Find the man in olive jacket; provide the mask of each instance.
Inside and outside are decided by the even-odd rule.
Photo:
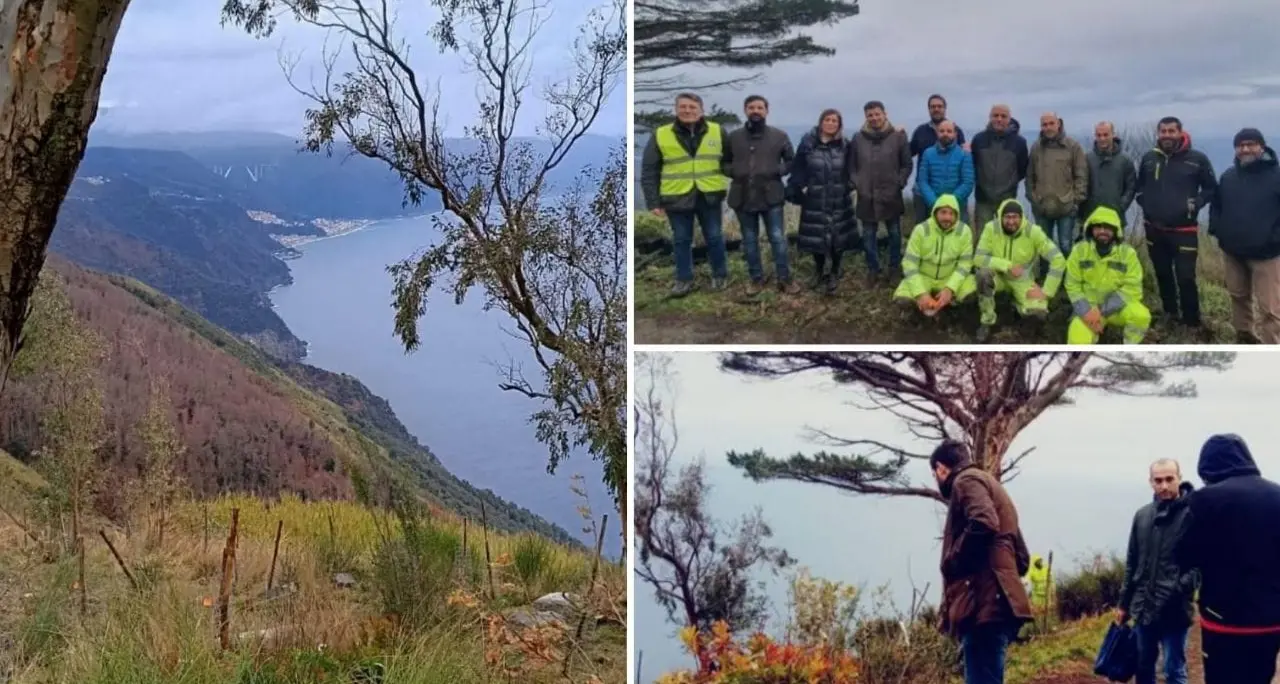
[[[1076,238],[1076,217],[1079,206],[1085,201],[1088,188],[1088,164],[1085,152],[1079,143],[1065,134],[1062,121],[1054,112],[1041,115],[1041,133],[1030,149],[1026,180],[1026,193],[1031,203],[1036,223],[1046,231],[1064,254],[1070,254]]]
[[[742,233],[743,251],[751,281],[747,294],[758,295],[767,280],[764,274],[759,245],[760,223],[764,223],[766,236],[770,244],[778,289],[793,294],[799,291],[792,279],[784,230],[784,186],[782,180],[787,174],[795,155],[793,146],[786,132],[766,124],[769,102],[761,95],[749,95],[744,102],[745,125],[729,134],[725,154],[721,161],[723,173],[732,180],[727,199],[728,206],[735,211]]]
[[[1138,665],[1134,684],[1155,684],[1157,655],[1163,649],[1166,684],[1187,684],[1186,646],[1189,628],[1193,618],[1192,601],[1198,578],[1196,569],[1181,567],[1176,558],[1176,550],[1189,524],[1188,496],[1194,488],[1190,483],[1182,481],[1178,463],[1171,459],[1160,459],[1149,467],[1149,481],[1154,493],[1154,500],[1137,511],[1131,528],[1120,600],[1115,619],[1120,625],[1132,618],[1136,629],[1138,652]]]
[[[1030,569],[1030,555],[1021,533],[1016,509],[1008,493],[994,476],[973,464],[966,445],[948,440],[935,449],[930,458],[930,465],[948,507],[943,533],[941,570],[943,579],[943,598],[940,614],[943,631],[960,639],[964,661],[966,684],[1002,684],[1004,680],[1004,656],[1008,645],[1016,636],[1022,625],[1032,619],[1031,606],[1021,578]]]

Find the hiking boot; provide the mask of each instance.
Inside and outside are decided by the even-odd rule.
[[[987,325],[980,325],[975,334],[975,341],[980,344],[984,344],[989,341],[991,334],[991,326]]]
[[[681,298],[687,296],[693,292],[695,288],[693,281],[678,281],[673,286],[670,293],[670,297],[675,298]]]
[[[800,285],[792,280],[788,279],[787,281],[779,280],[778,285],[778,291],[784,294],[793,295],[799,294],[801,290]]]
[[[710,286],[712,291],[723,291],[727,286],[727,278],[723,277],[713,277]]]
[[[825,295],[829,297],[835,295],[838,289],[840,278],[840,273],[832,273],[827,278],[824,291]]]
[[[746,287],[746,294],[753,297],[760,295],[764,288],[764,281],[750,281]]]
[[[820,289],[826,282],[827,275],[821,272],[816,272],[809,283],[809,289],[814,290]]]
[[[881,274],[878,272],[869,272],[866,277],[866,284],[868,288],[877,288],[882,282]]]
[[[1237,330],[1235,334],[1236,342],[1237,344],[1246,345],[1261,344],[1261,340],[1251,331]]]

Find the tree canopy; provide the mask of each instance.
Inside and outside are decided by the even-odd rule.
[[[720,360],[722,371],[749,377],[772,379],[821,374],[850,389],[855,410],[883,411],[897,417],[917,444],[894,443],[811,428],[814,440],[831,449],[779,457],[758,450],[728,453],[729,462],[755,481],[780,479],[821,484],[856,493],[921,497],[942,500],[935,488],[912,480],[909,465],[929,458],[930,450],[919,445],[919,440],[933,445],[948,437],[966,443],[977,465],[1005,481],[1035,447],[1011,456],[1008,450],[1019,433],[1048,410],[1089,391],[1137,397],[1189,398],[1197,393],[1193,379],[1170,379],[1170,374],[1194,369],[1225,371],[1235,359],[1234,353],[1184,352],[1145,353],[1051,352],[737,352],[724,354]]]

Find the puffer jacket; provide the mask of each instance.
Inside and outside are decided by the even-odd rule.
[[[1194,487],[1190,482],[1182,482],[1178,498],[1168,501],[1156,500],[1140,508],[1135,515],[1130,533],[1124,577],[1119,605],[1137,625],[1190,626],[1193,617],[1192,600],[1198,581],[1196,568],[1183,567],[1177,562],[1176,550],[1190,522],[1188,502]]]
[[[788,200],[802,207],[797,245],[800,250],[808,253],[825,254],[844,251],[858,244],[856,223],[854,219],[851,181],[848,169],[849,157],[849,146],[847,141],[839,135],[823,143],[816,128],[804,136],[796,153],[788,183]]]
[[[973,161],[970,153],[957,143],[944,147],[939,143],[925,150],[921,156],[916,179],[916,190],[928,207],[933,208],[941,195],[953,195],[961,208],[966,207],[974,188],[975,180]],[[961,216],[968,214],[962,210]]]

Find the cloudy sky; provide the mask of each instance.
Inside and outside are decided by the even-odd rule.
[[[913,127],[926,119],[926,98],[934,91],[949,99],[951,114],[967,132],[985,125],[987,111],[994,102],[1007,102],[1024,126],[1034,128],[1042,111],[1056,110],[1072,132],[1100,119],[1146,124],[1169,114],[1180,116],[1191,130],[1229,136],[1246,124],[1280,137],[1280,129],[1267,131],[1280,113],[1280,52],[1274,48],[1280,15],[1258,0],[1179,1],[1139,0],[1073,0],[1069,2],[1028,2],[1024,0],[993,0],[958,4],[951,0],[861,0],[861,15],[813,33],[817,42],[837,49],[833,58],[776,64],[755,84],[708,94],[710,100],[737,112],[747,91],[764,93],[772,102],[771,120],[784,125],[810,124],[824,107],[838,107],[849,117],[860,121],[862,104],[869,99],[885,100],[891,118],[900,125]],[[709,83],[727,75],[702,70],[691,76]]]
[[[298,56],[300,62],[294,76],[306,84],[323,76],[319,66],[327,36],[325,30],[299,26],[285,18],[274,36],[258,41],[237,29],[219,27],[221,0],[134,0],[125,18],[105,79],[101,103],[111,111],[100,113],[99,126],[127,131],[216,130],[258,130],[298,136],[307,102],[289,87],[280,63],[281,54]],[[449,94],[441,102],[448,133],[457,134],[474,121],[476,79],[457,56],[440,54],[424,35],[431,21],[426,0],[401,1],[400,30],[413,49],[414,65],[435,90]],[[544,83],[549,76],[565,73],[572,57],[565,46],[593,7],[608,3],[550,0],[551,15],[534,42],[535,65],[532,76],[534,87]],[[594,132],[616,135],[625,131],[625,84],[620,83],[606,112],[602,114]],[[527,103],[526,134],[545,114],[545,105],[537,101]],[[337,45],[335,37],[327,37],[330,47]]]
[[[907,604],[913,585],[937,602],[939,537],[943,520],[943,507],[919,498],[855,496],[825,486],[788,482],[753,483],[726,462],[726,451],[761,449],[777,457],[819,449],[805,435],[805,427],[820,428],[841,436],[914,446],[901,421],[882,411],[859,410],[849,404],[861,397],[857,389],[831,382],[830,375],[816,372],[780,380],[750,379],[720,371],[714,353],[673,353],[676,391],[674,410],[679,419],[679,462],[702,458],[711,490],[708,507],[714,516],[727,522],[758,507],[774,531],[774,540],[819,576],[870,589],[885,585],[900,608]],[[1280,442],[1272,416],[1255,408],[1280,401],[1280,356],[1266,352],[1240,354],[1233,368],[1223,373],[1201,371],[1171,379],[1194,379],[1200,393],[1195,399],[1129,398],[1091,392],[1079,394],[1076,405],[1052,408],[1019,435],[1009,452],[1036,447],[1007,487],[1018,508],[1021,526],[1032,553],[1054,553],[1055,571],[1073,568],[1094,553],[1108,554],[1124,549],[1133,512],[1151,499],[1146,468],[1159,457],[1179,459],[1186,478],[1199,486],[1195,471],[1200,447],[1210,434],[1235,431],[1247,440],[1264,476],[1280,478]],[[634,598],[637,648],[644,651],[644,682],[649,682],[661,672],[688,662],[665,615],[646,585],[637,585]],[[769,580],[775,627],[786,608],[786,578]],[[912,464],[915,483],[930,483],[926,464]],[[646,391],[646,379],[636,378],[637,390]]]

